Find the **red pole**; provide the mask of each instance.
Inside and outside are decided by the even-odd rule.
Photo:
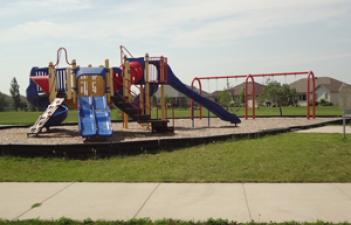
[[[312,114],[312,118],[315,118],[316,108],[316,88],[315,77],[313,71],[304,71],[300,72],[290,72],[268,73],[255,74],[239,75],[235,75],[213,76],[204,76],[193,78],[198,80],[200,87],[201,85],[201,80],[204,79],[210,80],[211,79],[217,79],[240,78],[246,78],[245,83],[245,103],[244,101],[245,107],[245,119],[248,120],[248,81],[250,77],[252,83],[252,89],[253,89],[251,93],[252,97],[252,118],[255,119],[255,84],[254,77],[261,77],[284,76],[290,76],[303,75],[307,75],[306,86],[306,119],[310,119],[311,116],[310,103],[312,103]],[[200,117],[202,117],[202,109],[200,104]],[[310,82],[312,79],[312,89],[311,91]],[[311,101],[311,93],[312,95],[312,102]]]
[[[191,101],[190,112],[191,119],[194,119],[194,100],[192,97]],[[192,91],[194,91],[194,81],[196,80],[196,76],[194,79],[193,77],[192,83],[191,87],[192,85]]]
[[[194,79],[193,77],[191,88],[192,86],[192,91],[194,91],[194,85],[195,81],[197,81],[199,85],[199,93],[200,97],[202,94],[202,87],[201,80],[196,77]],[[194,100],[192,97],[190,109],[191,111],[191,119],[194,119]],[[199,104],[200,118],[201,120],[202,118],[202,107],[201,103],[197,103]]]
[[[255,82],[253,76],[250,75],[252,82],[252,119],[255,119]]]
[[[307,76],[306,93],[306,118],[309,119],[310,119],[310,75]]]
[[[245,82],[245,120],[249,119],[248,118],[248,77],[247,75]]]
[[[313,77],[313,85],[312,83],[313,87],[313,107],[312,111],[313,109],[312,113],[313,119],[315,119],[316,113],[316,87],[315,78],[313,73],[312,71]]]
[[[250,77],[252,83],[251,87],[252,87],[251,93],[252,99],[252,119],[255,119],[255,82],[253,76],[249,74],[246,78],[245,83],[245,118],[247,121],[248,117],[248,82]]]
[[[281,76],[291,76],[302,75],[306,75],[310,72],[308,71],[303,71],[301,72],[287,72],[273,73],[269,73],[251,74],[233,75],[215,76],[206,76],[196,77],[199,79],[218,79],[235,78],[245,78],[249,75],[253,76],[254,77],[264,77]]]
[[[202,96],[202,87],[201,80],[199,79],[197,79],[199,86],[199,95]],[[202,105],[199,101],[198,103],[199,105],[200,118],[201,120],[203,116],[202,109]]]

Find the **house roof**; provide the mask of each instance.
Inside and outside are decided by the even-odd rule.
[[[245,88],[245,82],[244,82],[240,84],[228,89],[233,96],[240,96],[242,92]],[[265,87],[265,85],[255,82],[255,94],[258,95],[262,94]],[[252,82],[248,82],[248,92],[251,93],[252,89]],[[211,94],[211,95],[216,96],[223,91],[216,91]]]
[[[327,88],[330,92],[339,92],[340,87],[344,84],[346,85],[350,85],[348,84],[333,78],[329,77],[317,77],[316,80],[316,89],[318,89],[318,87],[323,86]],[[289,85],[291,88],[295,88],[298,93],[305,93],[306,91],[306,78],[302,78],[294,82]]]
[[[165,85],[164,87],[165,95],[166,96],[169,98],[179,98],[186,97],[185,95],[179,92],[169,85]],[[158,90],[155,94],[155,95],[158,99],[160,96],[160,86]],[[209,96],[209,94],[203,90],[202,91],[202,96]],[[194,89],[197,93],[198,91],[198,90],[195,86]],[[191,87],[187,85],[187,87],[191,89]]]

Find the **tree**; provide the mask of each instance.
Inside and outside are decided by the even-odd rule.
[[[219,94],[219,103],[223,106],[228,110],[229,107],[232,99],[231,96],[230,92],[227,90],[223,90],[225,91],[221,91]]]
[[[2,111],[8,106],[8,102],[6,98],[5,94],[4,94],[0,92],[0,111]]]
[[[10,87],[10,93],[13,100],[13,106],[16,111],[22,107],[20,95],[19,86],[17,82],[17,79],[14,77],[11,82]]]
[[[240,96],[240,104],[242,104],[242,106],[245,102],[245,94],[244,89],[245,88],[241,89]]]
[[[290,89],[289,85],[286,84],[282,85],[276,81],[272,81],[268,83],[263,92],[262,97],[265,101],[269,101],[275,106],[279,107],[280,116],[282,116],[282,106],[287,106],[295,103],[296,97],[296,89],[295,91],[291,89]]]

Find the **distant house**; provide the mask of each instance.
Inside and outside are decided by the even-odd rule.
[[[245,82],[244,82],[229,89],[228,89],[231,94],[233,98],[233,103],[236,104],[241,104],[241,99],[245,89]],[[265,85],[255,82],[254,87],[255,85],[255,94],[256,100],[255,105],[258,106],[258,103],[257,98],[263,93],[265,86]],[[248,84],[248,89],[249,99],[248,103],[250,107],[252,105],[251,100],[252,83],[250,81]],[[216,91],[211,94],[214,98],[218,100],[219,96],[219,94],[223,91]]]
[[[340,87],[344,84],[350,86],[350,85],[336,79],[329,77],[317,77],[316,80],[316,100],[317,102],[321,102],[323,100],[327,102],[331,103],[334,105],[338,105],[339,103],[339,91]],[[305,106],[306,106],[306,78],[305,78],[297,80],[289,85],[292,88],[296,89],[296,91],[298,95],[298,105]]]
[[[169,85],[165,85],[164,88],[166,98],[170,104],[171,102],[173,106],[178,107],[188,107],[190,102],[189,98],[182,93],[179,92]],[[159,102],[160,94],[160,86],[158,90],[155,94],[156,97],[158,102]],[[208,97],[209,95],[208,93],[202,90],[202,96]],[[193,89],[197,92],[198,92],[198,89],[196,88]],[[191,89],[191,88],[189,85],[188,87]]]

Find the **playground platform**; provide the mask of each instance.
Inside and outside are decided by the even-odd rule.
[[[84,158],[112,156],[113,155],[125,155],[145,153],[149,152],[153,153],[163,150],[172,149],[223,140],[237,140],[245,138],[254,138],[261,137],[265,135],[277,134],[316,127],[319,127],[336,123],[341,122],[341,118],[319,118],[308,120],[305,118],[257,118],[254,120],[245,120],[237,126],[234,126],[230,123],[212,117],[208,128],[208,119],[194,119],[194,128],[192,128],[192,120],[188,119],[179,119],[175,120],[175,132],[159,134],[154,133],[134,122],[129,122],[129,129],[123,129],[121,123],[112,123],[113,133],[111,137],[92,141],[87,141],[81,137],[77,125],[51,127],[50,132],[42,133],[37,137],[27,137],[27,127],[18,127],[1,129],[0,136],[0,154],[5,155],[28,156],[50,156]]]
[[[236,134],[245,134],[267,130],[289,128],[294,127],[303,128],[307,128],[320,125],[324,125],[341,119],[339,118],[319,118],[308,120],[305,118],[259,118],[246,120],[242,120],[242,123],[235,127],[233,124],[216,118],[211,118],[209,127],[207,118],[194,120],[194,128],[192,128],[192,120],[188,119],[175,119],[175,133],[165,133],[161,134],[153,133],[149,130],[135,122],[130,122],[128,129],[122,128],[122,123],[113,123],[112,126],[114,132],[112,136],[103,140],[103,142],[125,142],[147,140],[171,139],[188,138],[197,137],[197,138],[221,135]],[[42,133],[37,137],[28,138],[27,135],[28,128],[15,128],[3,129],[0,133],[0,143],[5,144],[83,144],[85,139],[80,136],[78,126],[74,125],[69,126],[62,126],[52,127],[49,132]],[[169,126],[172,126],[172,120],[169,121]]]
[[[318,220],[333,222],[351,222],[351,183],[345,183],[200,183],[0,183],[0,218],[12,220],[37,219],[57,219],[64,217],[79,220],[89,218],[95,220],[126,220],[136,218],[149,218],[153,220],[168,218],[186,220],[202,221],[211,218],[218,218],[241,222],[280,222],[287,221],[314,222]]]

